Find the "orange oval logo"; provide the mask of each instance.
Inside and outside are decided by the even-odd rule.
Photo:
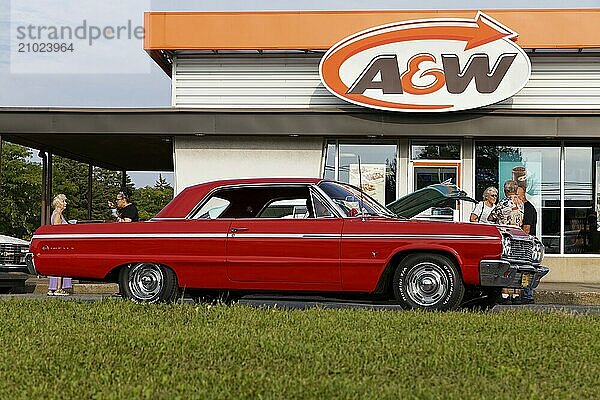
[[[438,112],[470,109],[496,103],[512,96],[525,86],[531,73],[531,63],[526,53],[512,41],[518,34],[479,11],[475,19],[436,19],[407,21],[372,28],[343,39],[328,50],[321,60],[319,70],[322,82],[330,92],[342,99],[355,104],[376,109],[396,111]]]

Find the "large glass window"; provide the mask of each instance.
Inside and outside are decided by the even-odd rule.
[[[326,150],[326,159],[325,165],[324,178],[333,180],[336,179],[335,172],[336,164],[335,166],[336,160],[335,156],[336,154],[336,143],[328,143]]]
[[[597,148],[578,146],[566,146],[564,150],[564,248],[565,254],[582,253],[600,253],[600,236],[598,230],[598,201],[598,197],[599,153]]]
[[[504,197],[503,192],[503,185],[506,180],[513,179],[526,190],[527,199],[535,208],[537,212],[537,236],[541,238],[546,248],[546,253],[559,253],[561,228],[560,219],[560,147],[538,147],[525,145],[519,146],[502,146],[481,143],[476,146],[476,174],[475,178],[476,188],[475,198],[481,201],[484,190],[491,186],[499,190],[500,198]]]
[[[461,156],[460,149],[460,142],[444,142],[426,141],[428,142],[413,141],[411,147],[411,160],[460,160]]]
[[[388,204],[397,199],[396,198],[397,144],[364,144],[338,143],[337,172],[338,180],[356,186],[362,185],[363,191],[382,204]],[[326,155],[324,177],[331,179],[335,177],[336,164],[335,149],[337,144],[328,144]],[[362,172],[359,175],[359,158]]]

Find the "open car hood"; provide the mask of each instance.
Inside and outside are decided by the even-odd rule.
[[[411,218],[432,207],[441,206],[450,201],[464,200],[476,203],[477,201],[468,196],[465,191],[461,190],[457,185],[442,183],[428,186],[424,188],[404,196],[386,206],[391,211],[397,215],[407,218]]]

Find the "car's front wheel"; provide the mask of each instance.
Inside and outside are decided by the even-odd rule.
[[[461,304],[465,289],[459,272],[455,263],[445,256],[438,254],[419,253],[409,255],[402,260],[396,269],[393,279],[394,296],[404,308],[411,309],[444,310],[454,310]]]
[[[119,276],[119,283],[121,294],[125,297],[134,301],[146,303],[169,302],[176,299],[178,292],[177,278],[174,272],[170,269],[162,265],[153,263],[134,263],[128,265],[121,269]]]

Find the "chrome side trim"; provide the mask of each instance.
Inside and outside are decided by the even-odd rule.
[[[338,239],[342,238],[342,234],[254,234],[242,232],[240,233],[236,233],[231,237],[252,238],[267,238],[298,239],[306,238],[307,239]]]
[[[240,238],[319,238],[326,239],[330,238],[353,239],[434,239],[457,240],[498,240],[498,238],[493,236],[480,236],[458,235],[427,235],[407,234],[403,235],[397,234],[355,234],[351,235],[306,233],[302,234],[256,234],[241,232],[235,234],[235,237]]]
[[[425,234],[420,235],[418,234],[354,234],[352,235],[343,235],[343,238],[348,239],[366,239],[370,238],[375,239],[435,239],[458,240],[499,240],[497,237],[493,236],[460,235],[447,235]]]
[[[229,237],[244,238],[273,238],[300,239],[304,238],[311,239],[423,239],[466,240],[498,240],[498,238],[493,236],[448,235],[388,234],[352,234],[350,235],[319,233],[275,234],[265,233],[255,233],[237,232],[233,234],[221,233],[159,233],[145,234],[141,233],[137,234],[48,234],[34,235],[33,239],[103,239],[126,238],[142,239],[145,238],[225,238]]]
[[[140,239],[145,238],[226,238],[228,233],[157,233],[149,234],[137,233],[135,234],[48,234],[34,235],[32,239],[40,239],[38,240],[47,239],[103,239],[126,238],[136,238]]]

